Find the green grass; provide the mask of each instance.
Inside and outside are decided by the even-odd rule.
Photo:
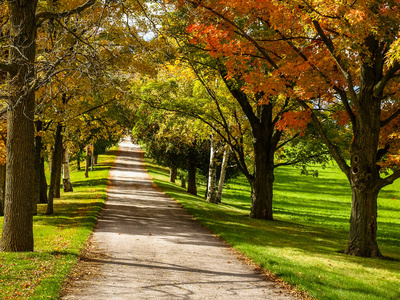
[[[98,215],[106,198],[106,188],[108,172],[114,160],[116,151],[111,151],[106,155],[99,156],[99,163],[93,172],[89,172],[89,178],[84,178],[84,171],[72,171],[71,176],[74,192],[70,193],[61,192],[61,199],[55,199],[54,206],[54,215],[49,216],[45,215],[46,204],[39,204],[38,215],[34,217],[34,229],[35,251],[31,253],[0,253],[0,299],[58,299],[60,291],[65,280],[78,260],[79,256],[85,245],[87,239],[92,231]],[[0,217],[0,230],[2,229],[3,217]]]
[[[400,181],[380,192],[378,218],[378,242],[385,259],[368,259],[341,254],[347,243],[351,202],[351,194],[347,180],[335,166],[319,170],[319,178],[301,176],[298,169],[291,167],[279,168],[276,172],[276,180],[274,194],[274,221],[255,220],[248,217],[250,206],[250,189],[244,178],[240,177],[229,182],[223,193],[222,205],[214,205],[206,202],[203,198],[190,195],[178,186],[168,182],[168,172],[147,159],[146,163],[148,170],[154,181],[170,196],[182,204],[198,221],[263,268],[271,272],[287,283],[317,299],[400,299]],[[199,195],[204,195],[205,186],[198,186]]]

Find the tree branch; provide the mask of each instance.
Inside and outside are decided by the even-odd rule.
[[[96,3],[96,0],[88,0],[83,4],[73,9],[67,11],[61,12],[41,12],[37,14],[36,15],[37,25],[38,27],[45,21],[49,19],[55,19],[68,17],[74,14],[78,14],[82,12]]]
[[[115,98],[111,99],[111,100],[96,106],[86,110],[86,111],[80,113],[64,121],[64,123],[74,119],[82,115],[90,112],[99,108],[107,105],[117,100],[117,98]]]
[[[332,156],[335,160],[339,166],[341,170],[345,173],[348,179],[350,180],[350,168],[346,162],[342,157],[337,146],[332,143],[326,134],[326,133],[323,128],[321,123],[318,118],[315,114],[313,110],[307,105],[307,103],[299,99],[297,99],[297,100],[306,110],[311,112],[311,116],[313,121],[317,128],[321,136],[329,150]]]
[[[391,116],[386,119],[382,121],[381,122],[381,128],[385,126],[391,122],[393,120],[400,115],[400,109],[398,109],[398,110],[391,115]]]
[[[380,189],[384,187],[393,183],[396,179],[400,178],[400,170],[395,170],[393,174],[385,178],[380,179],[378,183],[378,186]]]
[[[282,166],[288,166],[297,164],[303,161],[304,161],[304,159],[298,159],[296,160],[283,163],[279,163],[273,166],[276,168]],[[306,157],[305,156],[305,160],[316,158],[322,155],[326,155],[330,153],[327,151],[325,151],[317,154],[310,155]]]
[[[314,20],[313,23],[314,27],[322,39],[329,52],[333,58],[336,62],[342,73],[348,85],[349,91],[355,105],[358,106],[357,98],[358,100],[358,98],[354,88],[353,81],[350,73],[345,66],[341,58],[335,54],[335,49],[333,43],[330,39],[325,33],[318,22]],[[359,107],[356,108],[359,109]]]
[[[301,134],[299,133],[297,133],[290,138],[276,147],[276,151],[277,150],[283,147],[288,143],[296,138]]]
[[[383,90],[387,84],[394,76],[396,72],[400,70],[400,63],[398,62],[396,62],[396,63],[392,65],[380,81],[374,86],[373,91],[373,96],[375,97],[379,97],[383,91]]]

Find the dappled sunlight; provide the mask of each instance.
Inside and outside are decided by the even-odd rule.
[[[92,259],[87,262],[101,265],[101,276],[90,282],[90,286],[73,294],[80,299],[90,299],[95,292],[102,300],[112,297],[129,298],[138,291],[141,298],[184,298],[188,297],[213,298],[218,285],[219,295],[233,299],[243,299],[247,298],[260,299],[274,294],[276,290],[268,287],[274,283],[267,282],[250,268],[238,262],[227,245],[202,227],[177,203],[154,185],[143,166],[142,159],[143,155],[138,146],[124,142],[120,144],[119,155],[113,168],[110,172],[107,203],[101,213],[92,240],[98,250],[107,253],[106,259]],[[167,184],[170,190],[182,193],[182,189],[173,184]],[[75,283],[80,287],[88,283],[84,281]],[[201,199],[184,193],[192,200]]]

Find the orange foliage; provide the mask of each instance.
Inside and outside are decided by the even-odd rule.
[[[311,111],[307,110],[308,111],[302,110],[304,111],[299,111],[287,112],[283,113],[282,118],[276,125],[277,129],[282,131],[286,130],[293,131],[300,131],[300,135],[304,135],[306,126],[310,123],[311,119]]]
[[[204,46],[212,56],[223,60],[228,70],[228,78],[239,77],[246,82],[243,90],[247,93],[260,93],[265,96],[260,103],[265,103],[277,97],[288,97],[302,101],[313,107],[317,100],[325,109],[332,104],[340,106],[341,110],[330,115],[337,126],[350,126],[350,116],[344,108],[342,95],[338,95],[338,90],[346,94],[353,113],[357,117],[364,113],[355,106],[350,91],[360,87],[360,66],[374,59],[368,49],[367,37],[372,37],[384,47],[380,51],[388,53],[383,64],[383,75],[395,62],[400,63],[399,44],[400,0],[384,1],[365,0],[352,2],[331,0],[319,1],[304,1],[300,0],[282,1],[232,0],[200,1],[178,0],[179,6],[190,5],[194,10],[192,24],[187,30],[192,36],[192,42]],[[381,128],[379,148],[390,145],[389,152],[384,158],[383,166],[400,165],[400,116]],[[381,104],[381,120],[385,120],[399,109],[400,91],[400,80],[394,75],[382,91]],[[309,112],[285,112],[277,125],[278,130],[301,130],[310,120]],[[326,36],[325,41],[315,25],[316,22]],[[331,43],[330,50],[327,44]]]

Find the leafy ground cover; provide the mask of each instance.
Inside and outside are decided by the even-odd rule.
[[[307,292],[309,296],[318,299],[400,299],[400,183],[398,182],[382,191],[379,196],[378,227],[378,242],[385,259],[370,259],[348,256],[341,253],[346,247],[349,225],[351,193],[346,179],[335,166],[330,166],[325,169],[319,169],[319,178],[301,176],[299,170],[292,167],[279,168],[276,173],[274,204],[274,221],[255,220],[248,217],[250,206],[250,190],[245,178],[241,177],[229,182],[223,194],[222,204],[214,205],[206,202],[203,198],[190,195],[177,185],[168,182],[168,171],[146,158],[146,166],[155,183],[161,187],[167,194],[182,204],[198,221],[263,268],[270,271],[286,283]],[[204,195],[205,186],[198,187],[199,195]]]
[[[84,171],[72,171],[71,176],[74,192],[70,193],[61,193],[61,199],[55,199],[54,206],[54,215],[49,216],[45,215],[46,209],[46,204],[40,204],[38,208],[38,215],[34,217],[35,252],[29,253],[0,253],[0,299],[58,299],[61,288],[63,283],[77,261],[87,239],[92,231],[98,215],[106,198],[106,188],[108,173],[116,154],[115,150],[99,157],[99,162],[94,171],[89,173],[89,178],[84,178]],[[3,217],[0,217],[0,230],[2,229]]]

